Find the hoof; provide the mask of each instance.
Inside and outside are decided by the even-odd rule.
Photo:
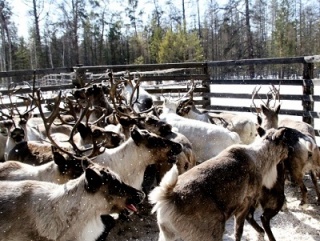
[[[306,203],[305,202],[301,202],[299,205],[299,206],[302,210],[306,210],[307,209],[309,205]]]
[[[264,234],[265,233],[259,233],[258,235],[258,239],[256,240],[261,241],[265,241]]]
[[[288,211],[287,200],[285,200],[281,209],[281,211],[286,212]]]

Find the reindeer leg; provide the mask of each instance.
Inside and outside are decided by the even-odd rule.
[[[246,219],[251,226],[259,233],[259,236],[264,236],[264,232],[265,233],[263,228],[261,228],[259,224],[258,224],[254,218],[255,207],[251,206],[248,214],[246,218]]]
[[[102,215],[101,218],[102,223],[103,221],[104,226],[104,230],[102,234],[95,240],[97,241],[106,241],[108,236],[108,235],[112,229],[115,225],[115,221],[113,217],[109,215]]]
[[[301,201],[299,205],[302,206],[306,205],[308,203],[307,198],[308,200],[307,193],[307,189],[305,185],[302,180],[299,182],[299,186],[301,191],[302,198],[301,196]]]
[[[276,240],[272,232],[270,225],[270,220],[278,213],[280,209],[279,210],[265,209],[261,217],[261,219],[264,229],[267,234],[269,241],[276,241]]]
[[[317,204],[320,205],[320,193],[317,182],[317,176],[315,172],[311,170],[310,173],[311,178],[317,195]]]
[[[253,201],[251,200],[244,200],[242,207],[239,211],[239,212],[235,214],[235,222],[234,226],[235,232],[235,241],[240,241],[243,233],[244,223],[249,213],[250,209],[253,205]]]

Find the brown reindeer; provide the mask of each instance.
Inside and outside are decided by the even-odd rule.
[[[317,182],[317,175],[319,175],[320,167],[320,154],[319,149],[316,142],[315,136],[315,132],[313,127],[307,123],[300,121],[295,120],[288,118],[283,118],[279,121],[279,115],[281,104],[279,103],[280,91],[272,85],[271,91],[274,98],[272,99],[279,100],[271,107],[269,98],[265,103],[261,104],[261,110],[258,115],[258,123],[261,127],[266,129],[271,128],[275,128],[283,126],[292,128],[298,130],[307,136],[313,144],[313,148],[311,152],[299,146],[295,147],[294,152],[284,161],[286,170],[288,171],[293,181],[297,183],[300,188],[302,194],[300,205],[304,205],[308,203],[307,189],[303,181],[303,178],[306,173],[309,172],[317,195],[317,203],[320,204],[320,193]]]
[[[225,223],[231,216],[235,216],[235,240],[240,241],[243,231],[244,222],[252,206],[256,205],[263,186],[270,187],[275,183],[277,177],[276,172],[276,167],[278,163],[288,157],[290,149],[299,144],[309,149],[310,142],[304,135],[293,129],[283,128],[269,130],[263,137],[248,145],[235,144],[229,147],[215,157],[200,164],[179,176],[176,167],[172,168],[165,176],[158,187],[152,190],[149,196],[150,203],[154,204],[153,212],[157,212],[157,220],[160,231],[159,236],[159,241],[173,241],[180,237],[185,241],[204,240],[221,241],[225,228]]]

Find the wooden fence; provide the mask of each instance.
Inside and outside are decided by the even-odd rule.
[[[109,78],[107,73],[112,71],[116,79],[122,76],[129,78],[139,77],[144,88],[149,92],[159,97],[157,104],[161,104],[161,96],[172,97],[179,97],[188,91],[190,79],[198,83],[194,92],[196,103],[202,108],[214,112],[228,111],[250,113],[252,109],[251,102],[253,87],[258,85],[267,87],[272,85],[281,87],[280,98],[282,103],[292,103],[291,108],[286,108],[284,104],[279,114],[300,117],[306,122],[314,126],[318,137],[320,131],[317,123],[320,115],[316,110],[320,100],[319,93],[315,95],[315,87],[319,85],[319,71],[320,55],[311,56],[284,58],[252,59],[186,63],[151,64],[141,65],[116,65],[94,66],[76,66],[72,68],[43,69],[0,72],[0,79],[2,99],[8,94],[8,87],[11,82],[20,87],[16,93],[22,95],[30,93],[36,88],[40,88],[44,92],[51,93],[52,97],[48,95],[48,102],[57,91],[70,91],[75,88],[91,83],[107,82]],[[254,68],[259,75],[247,77],[248,67]],[[298,87],[298,90],[284,94],[281,92],[289,87]],[[0,107],[6,109],[7,103],[1,102]],[[16,106],[24,105],[18,99]],[[218,100],[222,100],[223,104],[217,104]]]

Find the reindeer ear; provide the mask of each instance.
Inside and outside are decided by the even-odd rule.
[[[281,104],[278,104],[276,108],[275,109],[275,113],[278,114],[279,114],[281,106]]]
[[[85,171],[86,183],[86,187],[87,191],[94,193],[95,192],[101,187],[102,183],[102,178],[99,171],[94,168],[90,167],[88,167]]]
[[[137,145],[138,145],[142,142],[143,138],[143,137],[140,131],[137,127],[137,126],[134,125],[131,129],[131,136],[134,141],[136,144]]]
[[[260,115],[257,116],[257,121],[258,125],[261,125],[262,123],[262,119]]]
[[[132,121],[134,120],[128,117],[125,117],[121,116],[119,120],[119,123],[123,126],[129,126],[135,123],[136,122]]]
[[[81,137],[84,139],[90,134],[91,130],[90,128],[85,126],[83,123],[79,123],[77,127],[78,132],[79,132]]]
[[[260,126],[257,127],[257,132],[260,137],[264,136],[266,133],[266,131]]]
[[[260,105],[261,109],[261,112],[264,114],[270,110],[263,104]]]
[[[66,161],[65,157],[60,153],[58,151],[56,147],[52,146],[51,147],[53,155],[54,162],[60,167],[58,168],[62,168],[64,170],[67,164]]]

